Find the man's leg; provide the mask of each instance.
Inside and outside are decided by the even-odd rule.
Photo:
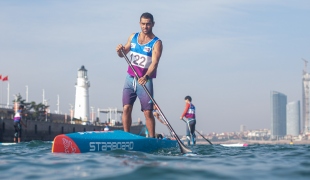
[[[191,140],[190,133],[189,128],[190,128],[188,124],[188,122],[186,122],[186,137],[188,145],[189,147],[190,143],[190,138]]]
[[[14,140],[12,141],[16,142],[17,141],[18,133],[17,123],[15,121],[14,124],[14,129],[15,131],[14,136]]]
[[[144,110],[144,114],[146,119],[146,126],[149,132],[149,136],[152,138],[156,137],[155,136],[155,119],[151,110]]]
[[[149,96],[141,85],[138,85],[137,88],[137,95],[139,98],[141,106],[141,110],[144,114],[146,121],[146,126],[149,132],[149,137],[154,138],[155,136],[155,119],[153,113],[153,104],[150,97]],[[153,96],[153,84],[152,79],[149,79],[145,85],[145,86],[148,90],[151,96]]]
[[[22,131],[22,126],[19,122],[18,127],[18,131],[19,129],[18,134],[18,143],[22,142],[21,141]]]
[[[132,116],[131,118],[132,110],[133,106],[131,105],[124,105],[123,109],[122,120],[123,125],[125,133],[126,132],[130,132],[130,128],[132,123]]]
[[[191,129],[191,132],[190,132],[192,136],[192,142],[194,146],[196,143],[196,139],[195,130],[196,120],[192,120],[192,122],[191,120],[189,125]]]
[[[130,128],[132,123],[132,113],[133,105],[135,101],[137,96],[135,91],[133,85],[134,78],[128,75],[127,74],[123,90],[123,95],[122,99],[123,105],[123,109],[122,120],[125,133],[126,132],[130,132]]]
[[[194,132],[192,135],[192,142],[194,146],[196,143],[196,136]]]

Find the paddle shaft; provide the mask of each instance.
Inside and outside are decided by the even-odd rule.
[[[207,139],[201,134],[196,130],[195,131],[207,141],[211,144],[209,145],[214,145],[211,143],[212,142]]]
[[[200,133],[196,130],[195,131],[209,143],[212,145],[214,144],[210,143],[212,142],[207,139]],[[189,130],[190,130],[189,124],[183,119],[182,119],[188,126]]]
[[[158,105],[148,90],[145,85],[141,85],[154,104],[167,125],[167,126],[171,133],[177,141],[179,145],[181,152],[181,153],[185,154],[186,153],[192,153],[192,151],[184,145],[180,139],[177,135],[168,121]],[[121,48],[121,52],[123,56],[134,73],[136,78],[138,79],[140,78],[127,56],[125,54],[123,50]]]

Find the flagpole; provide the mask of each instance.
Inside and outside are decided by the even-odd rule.
[[[59,108],[60,104],[59,99],[59,95],[57,95],[57,114],[60,114],[59,110],[60,112]]]
[[[9,81],[8,84],[8,90],[7,103],[7,108],[9,108],[9,93],[10,95],[9,91],[10,87],[9,85]]]
[[[0,103],[1,106],[0,107],[5,107],[3,103],[2,105],[3,101],[2,103],[3,97],[3,86],[1,82],[1,105]],[[3,77],[5,78],[0,77],[2,78],[2,82],[7,81],[8,81],[8,76]],[[9,95],[9,81],[8,83],[8,97]],[[8,100],[7,107],[9,103],[9,96],[7,99]]]
[[[2,103],[3,95],[3,86],[1,82],[1,102],[0,107],[2,107]]]

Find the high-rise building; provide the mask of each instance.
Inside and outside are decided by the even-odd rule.
[[[303,71],[302,82],[302,118],[302,130],[303,134],[307,134],[310,133],[310,125],[309,108],[309,93],[310,79],[310,75],[307,71],[307,62],[309,61],[304,60],[305,62],[305,66]]]
[[[75,84],[76,90],[75,101],[74,118],[79,119],[83,121],[87,121],[90,120],[89,113],[89,91],[90,83],[88,80],[87,71],[83,65],[78,71],[78,75],[76,85]]]
[[[279,92],[273,91],[271,93],[271,138],[274,139],[278,139],[284,137],[286,134],[286,112],[287,96],[284,94]]]
[[[291,102],[286,105],[287,121],[287,126],[286,124],[287,130],[286,135],[298,136],[300,133],[300,101],[293,101],[295,102]]]
[[[240,125],[240,132],[245,132],[246,130],[246,126],[244,125]]]

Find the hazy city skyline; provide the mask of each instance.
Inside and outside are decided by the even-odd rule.
[[[125,60],[117,56],[115,50],[117,44],[125,43],[131,33],[140,31],[139,18],[143,12],[153,13],[155,22],[154,32],[163,42],[164,50],[159,64],[158,77],[154,80],[155,92],[154,97],[174,129],[179,134],[184,134],[186,126],[179,118],[184,108],[184,97],[190,94],[197,109],[197,130],[205,132],[220,132],[239,131],[241,124],[248,129],[271,128],[270,91],[278,91],[287,95],[288,102],[302,100],[302,72],[304,65],[302,58],[310,61],[310,26],[307,19],[310,15],[310,2],[305,0],[291,1],[268,0],[196,1],[164,1],[148,2],[146,6],[141,6],[145,1],[124,2],[82,1],[13,1],[5,0],[0,2],[0,21],[1,25],[0,42],[0,75],[9,77],[9,81],[0,82],[2,103],[6,104],[7,83],[10,83],[10,104],[14,94],[20,93],[25,100],[27,85],[29,101],[42,102],[42,89],[53,113],[57,108],[57,96],[59,95],[61,112],[69,114],[70,104],[74,105],[77,71],[83,64],[88,71],[88,77],[91,84],[89,91],[91,107],[106,109],[108,107],[122,109],[121,95],[127,67]],[[133,114],[134,121],[140,118],[144,121],[139,102],[136,101]],[[168,133],[168,129],[157,121],[156,131]],[[101,114],[102,119],[106,120],[106,115]]]

